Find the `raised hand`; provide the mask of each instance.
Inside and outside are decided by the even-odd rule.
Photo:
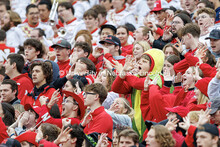
[[[198,123],[198,126],[202,125],[209,122],[210,120],[211,115],[210,117],[210,115],[211,109],[206,109],[205,111],[201,110],[199,115],[199,119],[197,125]]]
[[[70,134],[69,134],[72,130],[72,129],[68,127],[64,130],[64,125],[61,130],[61,132],[57,138],[54,142],[57,146],[58,145],[64,143],[68,141],[70,137]]]
[[[176,130],[177,124],[179,121],[176,117],[175,119],[169,119],[165,126],[169,131],[171,131]]]
[[[174,48],[178,50],[179,53],[182,53],[183,50],[182,45],[182,41],[181,41],[177,38],[176,37],[177,43],[173,45]]]
[[[96,145],[96,147],[107,147],[109,145],[107,135],[109,134],[105,133],[102,133],[99,137],[98,141]]]
[[[114,69],[113,68],[112,63],[104,57],[103,58],[105,67],[109,69],[110,70]]]
[[[148,74],[144,82],[144,91],[148,91],[151,80],[150,82],[150,79]]]
[[[92,55],[96,58],[97,58],[101,56],[102,54],[103,56],[103,48],[101,47],[97,47],[93,50]]]
[[[175,75],[173,75],[175,74],[171,75],[171,71],[166,69],[163,71],[164,81],[173,81]]]
[[[180,83],[182,80],[182,75],[179,71],[179,74],[178,72],[174,79],[174,83]]]
[[[173,34],[171,32],[171,27],[167,28],[165,28],[164,33],[162,37],[162,40],[166,41],[172,38]]]
[[[54,90],[54,93],[53,93],[51,98],[47,106],[49,109],[56,103],[58,102],[60,98],[61,98],[59,94],[60,94],[60,92],[58,88],[55,92]]]
[[[91,114],[92,112],[91,111],[87,113],[82,122],[81,124],[84,128],[92,119],[92,115]]]
[[[183,118],[183,122],[181,122],[179,123],[179,127],[187,131],[190,126],[190,121],[188,117],[187,116]]]

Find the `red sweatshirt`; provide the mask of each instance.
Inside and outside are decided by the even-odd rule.
[[[94,132],[103,133],[108,133],[108,137],[112,139],[113,122],[112,117],[105,111],[103,106],[98,107],[100,108],[95,109],[93,113],[91,113],[92,117],[92,120],[88,123],[90,124],[87,124],[84,130],[85,134],[90,134]]]
[[[48,97],[49,101],[51,99],[52,95],[52,94],[57,90],[51,87],[47,86],[43,89],[45,90],[38,95],[39,96],[34,96],[34,91],[29,92],[28,94],[24,96],[24,97],[21,101],[21,103],[22,105],[29,104],[33,106],[37,106],[41,107],[41,103],[40,103],[39,99],[41,96],[45,96]],[[62,106],[62,97],[63,96],[59,95],[60,98],[58,103],[57,103],[60,110],[61,110]]]
[[[59,67],[60,72],[59,70],[60,74],[59,72],[60,75],[60,78],[63,78],[65,75],[66,77],[66,75],[68,72],[71,66],[69,65],[70,61],[70,59],[64,62],[60,62],[58,61],[57,63]]]
[[[27,95],[27,92],[32,90],[34,86],[31,79],[28,75],[28,73],[23,73],[25,74],[22,74],[12,79],[12,80],[16,81],[16,82],[18,86],[18,99],[22,100],[22,99],[25,95],[26,93]]]
[[[9,137],[6,131],[7,131],[7,129],[1,117],[0,118],[0,127],[1,125],[0,130],[0,144],[4,139]]]
[[[194,51],[190,50],[190,51],[186,53],[184,57],[185,57],[185,59],[184,59],[179,62],[174,64],[174,70],[176,73],[180,73],[179,72],[183,74],[184,74],[186,70],[190,67],[189,63],[187,61],[186,57],[189,55],[187,54],[189,54],[193,55],[197,49],[193,50]]]

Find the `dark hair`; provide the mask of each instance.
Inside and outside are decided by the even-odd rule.
[[[199,1],[198,1],[197,5],[201,3],[204,3],[206,8],[216,9],[214,8],[214,4],[211,2],[207,0],[201,0]]]
[[[95,5],[90,9],[94,9],[97,13],[97,14],[101,14],[103,16],[101,17],[106,17],[107,16],[107,12],[105,7],[102,5]]]
[[[134,32],[136,29],[133,24],[129,23],[127,23],[125,25],[128,29],[128,31],[135,33]]]
[[[89,59],[85,57],[81,57],[76,60],[78,61],[79,60],[85,64],[86,64],[87,68],[87,71],[88,69],[90,73],[93,74],[96,72],[96,68],[94,63]]]
[[[42,0],[37,4],[40,5],[46,5],[48,10],[51,10],[52,6],[52,4],[50,0]]]
[[[83,18],[90,16],[91,16],[96,19],[98,18],[98,14],[97,11],[94,10],[94,9],[90,9],[88,10],[83,14]]]
[[[213,67],[215,66],[216,62],[215,56],[208,50],[206,52],[206,56],[204,56],[208,58],[208,59],[206,63]]]
[[[60,129],[55,125],[48,123],[44,123],[42,124],[41,125],[41,130],[43,134],[43,138],[46,138],[46,136],[49,137],[45,140],[52,142],[57,138],[60,132]]]
[[[10,10],[11,9],[10,2],[9,0],[1,0],[0,5],[4,5],[6,8],[6,10]]]
[[[181,37],[189,33],[190,34],[194,37],[198,37],[199,39],[200,35],[200,31],[201,33],[199,26],[197,24],[193,23],[190,23],[186,24],[181,30],[181,34],[180,32],[181,36],[180,34]]]
[[[71,3],[69,2],[62,2],[60,3],[59,3],[58,7],[65,7],[67,9],[71,9],[73,16],[75,12],[73,7]]]
[[[38,10],[38,7],[34,4],[29,4],[26,8],[26,14],[30,13],[29,12],[29,9],[33,8],[37,8]]]
[[[35,62],[31,65],[30,70],[31,75],[32,73],[32,71],[35,66],[40,66],[42,69],[43,73],[46,77],[46,81],[48,84],[52,82],[52,78],[53,74],[52,73],[51,68],[47,63],[43,62],[39,61],[41,62]]]
[[[186,14],[182,12],[177,14],[173,17],[179,17],[183,22],[185,26],[187,23],[191,23],[192,21],[190,17],[191,16],[189,16]]]
[[[91,46],[86,42],[78,42],[74,45],[74,49],[75,47],[79,47],[83,49],[83,51],[88,53],[87,57],[89,57],[90,54],[92,50]]]
[[[68,127],[72,129],[70,132],[71,138],[74,139],[72,138],[77,138],[76,145],[76,147],[82,147],[82,144],[85,138],[85,135],[82,128],[80,127],[78,126],[80,125],[75,124],[74,125],[70,125],[63,127],[66,128]]]
[[[2,119],[5,125],[8,126],[12,125],[15,121],[14,117],[15,119],[15,111],[13,106],[12,105],[5,102],[3,102],[1,103],[4,116]]]
[[[7,58],[8,59],[10,59],[10,65],[13,65],[11,64],[16,63],[16,68],[19,73],[23,73],[22,72],[25,62],[23,56],[19,54],[14,54],[16,53],[12,54],[9,54]]]
[[[83,90],[84,86],[84,84],[80,81],[82,80],[76,79],[69,79],[68,82],[69,80],[71,84],[75,89],[76,87],[76,83],[78,82],[80,89]]]
[[[5,41],[6,37],[6,32],[4,30],[0,30],[0,41]]]
[[[51,117],[56,118],[61,118],[59,108],[57,104],[54,104],[51,108],[49,112],[51,116]]]
[[[38,30],[39,31],[38,36],[40,37],[45,36],[46,37],[45,31],[43,29],[39,28],[35,28],[32,30]]]
[[[16,96],[17,96],[18,91],[18,87],[16,81],[10,79],[6,79],[2,82],[2,86],[4,84],[10,84],[11,86],[11,88],[12,92],[16,91],[15,97]]]
[[[106,98],[107,96],[107,90],[102,84],[98,83],[94,83],[90,85],[86,85],[84,89],[85,92],[87,92],[91,91],[99,95],[100,100],[100,104],[102,104]]]
[[[117,31],[119,28],[124,28],[129,36],[129,31],[127,26],[125,25],[121,25],[117,27]],[[116,33],[117,33],[117,32],[116,31]]]
[[[29,39],[25,40],[23,47],[24,45],[24,47],[29,45],[35,48],[36,51],[40,51],[40,52],[37,56],[37,58],[42,58],[43,54],[45,53],[43,45],[41,42],[35,39]]]

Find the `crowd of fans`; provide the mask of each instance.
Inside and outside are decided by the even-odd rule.
[[[220,147],[219,136],[220,116],[220,0],[214,0],[69,0],[56,2],[48,0],[0,0],[0,125],[0,146],[30,147],[35,146],[90,147],[128,147],[132,146],[163,147]]]

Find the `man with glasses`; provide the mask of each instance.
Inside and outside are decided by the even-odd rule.
[[[62,92],[64,97],[63,96],[62,109],[61,118],[54,118],[50,116],[48,109],[52,109],[51,108],[55,103],[57,98],[61,99],[62,97],[59,96],[59,92],[55,90],[54,95],[48,103],[45,100],[42,104],[42,108],[38,107],[37,108],[40,109],[39,114],[39,118],[38,122],[49,123],[54,124],[61,128],[63,127],[61,126],[65,126],[69,124],[79,124],[82,119],[83,119],[85,112],[84,100],[81,96],[74,93],[73,92],[65,91]],[[33,107],[35,108],[37,107]]]
[[[70,68],[70,64],[69,66],[70,61],[69,57],[71,52],[71,45],[67,40],[63,39],[64,40],[60,40],[55,44],[50,47],[54,48],[54,49],[56,53],[57,63],[59,67],[60,71],[60,76],[61,78],[65,76],[66,76],[66,75]]]
[[[102,105],[103,102],[106,98],[107,94],[107,90],[102,84],[98,83],[93,83],[95,84],[88,85],[85,87],[84,92],[84,105],[87,106],[88,110],[90,110],[84,118],[81,124],[84,128],[85,126],[84,131],[86,134],[90,134],[95,132],[102,133],[107,133],[109,138],[112,138],[112,136],[113,122],[111,116],[105,111],[103,106]]]
[[[27,20],[26,22],[19,25],[17,27],[16,31],[20,38],[22,43],[28,38],[30,38],[30,33],[33,28],[40,28],[44,30],[46,35],[47,40],[48,39],[52,39],[54,35],[54,33],[51,26],[44,24],[43,25],[40,21],[39,23],[39,11],[37,6],[33,4],[31,4],[26,7],[26,14]]]

